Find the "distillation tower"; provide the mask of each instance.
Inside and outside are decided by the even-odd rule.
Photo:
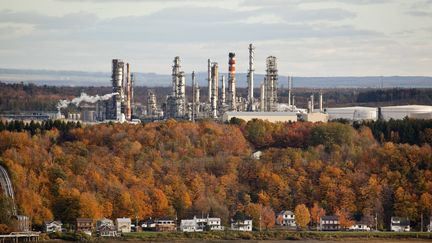
[[[184,72],[180,70],[181,66],[180,65],[180,59],[177,55],[174,59],[174,63],[172,69],[172,91],[171,95],[167,97],[166,118],[183,118],[186,114],[186,106],[185,83],[185,76]]]
[[[124,73],[124,66],[125,66],[123,61],[119,59],[113,59],[112,62],[112,81],[113,93],[117,93],[112,97],[112,106],[109,113],[109,119],[118,120],[123,120],[124,118],[124,112],[122,108],[122,105],[124,101],[123,79]]]
[[[265,111],[271,112],[276,111],[277,98],[278,78],[277,61],[276,57],[272,56],[268,56],[266,60],[266,74],[264,84],[265,82]]]
[[[247,77],[248,85],[248,91],[247,104],[247,108],[249,111],[253,111],[254,109],[254,51],[255,47],[251,44],[249,44],[249,68]]]
[[[217,118],[218,114],[218,69],[218,63],[215,62],[211,64],[211,117],[216,118]]]

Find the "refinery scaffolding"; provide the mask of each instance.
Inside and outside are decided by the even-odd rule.
[[[178,56],[174,58],[174,64],[172,70],[172,94],[167,97],[166,110],[165,114],[167,118],[184,118],[186,114],[186,108],[185,79],[185,75],[183,71],[180,71],[181,66],[180,65],[180,59]]]
[[[267,69],[266,68],[265,85],[265,111],[272,112],[273,112],[277,110],[277,105],[278,97],[277,99],[278,78],[277,61],[276,57],[272,56],[269,56],[266,61],[266,65]]]
[[[112,81],[113,93],[117,93],[112,97],[112,103],[108,113],[108,117],[107,118],[111,120],[123,121],[124,119],[124,112],[122,108],[122,104],[124,100],[123,80],[124,72],[124,63],[122,60],[118,59],[113,59],[112,62]]]

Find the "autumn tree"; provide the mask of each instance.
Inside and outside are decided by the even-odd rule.
[[[354,223],[354,222],[350,217],[346,211],[341,209],[337,209],[335,213],[336,216],[338,217],[341,228],[345,228],[344,229],[351,227]]]
[[[305,229],[309,223],[311,219],[310,218],[310,213],[308,208],[304,204],[300,204],[295,207],[295,213],[294,211],[296,222],[298,227],[302,229]]]
[[[310,210],[311,220],[317,226],[318,226],[319,220],[323,215],[324,217],[326,213],[324,209],[319,206],[318,202],[314,202],[313,206]]]

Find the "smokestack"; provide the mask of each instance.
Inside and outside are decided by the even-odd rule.
[[[226,101],[225,92],[225,77],[226,76],[222,75],[221,84],[221,104],[224,105],[225,105]]]
[[[319,109],[322,114],[323,112],[323,96],[322,91],[320,91],[319,98]]]
[[[212,90],[212,85],[211,68],[211,61],[212,60],[208,59],[208,79],[207,77],[208,83],[208,103],[211,104]]]
[[[310,107],[311,113],[315,112],[314,111],[314,95],[313,93],[310,97],[311,106]]]
[[[236,110],[236,82],[235,71],[236,73],[235,66],[236,66],[235,53],[231,53],[233,52],[229,53],[229,63],[228,61],[229,67],[228,86],[228,102],[229,110]]]
[[[293,95],[292,98],[292,107],[296,106],[295,105],[295,95]]]
[[[253,92],[254,86],[254,49],[255,49],[252,44],[249,44],[249,62],[248,79],[248,110],[252,110],[253,108],[253,104],[254,96]]]
[[[214,62],[211,68],[211,81],[212,85],[211,94],[212,94],[211,99],[211,106],[212,116],[213,118],[217,118],[217,111],[218,93],[218,63]]]
[[[260,92],[260,111],[264,112],[265,110],[265,81],[261,83]]]
[[[288,105],[289,109],[293,108],[291,106],[291,85],[292,79],[291,81],[291,76],[288,76]]]
[[[131,117],[132,117],[134,110],[134,88],[135,80],[135,76],[132,72],[131,75],[131,82],[130,87],[131,85],[130,91],[131,113]]]
[[[131,120],[131,78],[130,65],[128,62],[126,65],[127,70],[126,81],[126,105],[125,110],[126,120]]]

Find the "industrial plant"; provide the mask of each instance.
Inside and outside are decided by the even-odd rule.
[[[194,71],[191,72],[191,78],[189,86],[186,73],[182,69],[180,56],[176,56],[173,61],[171,79],[171,92],[165,97],[161,97],[155,90],[149,89],[144,104],[134,101],[134,75],[131,71],[131,65],[119,59],[113,59],[111,79],[112,93],[101,96],[90,96],[84,93],[72,100],[61,100],[58,104],[58,113],[55,117],[88,122],[130,122],[153,121],[169,119],[191,120],[210,119],[222,121],[228,121],[235,117],[243,120],[260,119],[276,122],[293,122],[297,121],[322,122],[337,119],[345,119],[353,121],[363,120],[392,119],[400,119],[407,117],[424,119],[432,116],[432,108],[427,106],[379,107],[357,107],[323,108],[323,93],[311,94],[307,101],[307,108],[296,108],[293,90],[293,77],[288,75],[288,103],[281,103],[278,97],[279,91],[278,59],[274,56],[268,56],[265,61],[266,71],[263,80],[255,80],[255,47],[250,43],[248,47],[247,93],[245,97],[238,95],[236,84],[236,56],[235,52],[229,52],[227,58],[228,69],[225,76],[218,62],[208,59],[207,66],[206,84],[207,96],[203,98],[201,90]],[[254,95],[255,83],[259,83],[260,95]],[[190,94],[186,93],[187,88],[190,87]],[[142,112],[136,112],[140,105]],[[74,109],[69,109],[71,104]]]

